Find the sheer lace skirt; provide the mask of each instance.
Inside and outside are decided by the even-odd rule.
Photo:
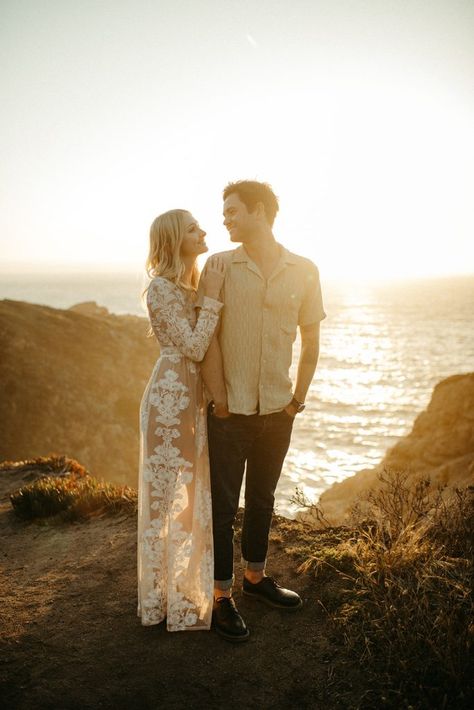
[[[171,348],[164,348],[151,376],[142,400],[140,414],[141,443],[140,450],[138,534],[138,613],[144,625],[158,624],[166,618],[168,631],[210,629],[213,589],[213,563],[212,520],[206,423],[206,406],[198,365]]]

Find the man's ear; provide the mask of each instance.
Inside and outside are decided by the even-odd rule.
[[[257,202],[255,206],[254,211],[259,219],[265,219],[266,221],[266,214],[264,206],[262,202]]]

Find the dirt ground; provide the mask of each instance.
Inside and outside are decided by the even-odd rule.
[[[32,479],[29,473],[0,471],[0,527],[2,571],[0,585],[1,640],[0,651],[0,694],[3,708],[37,710],[49,708],[84,710],[90,708],[190,709],[197,708],[353,708],[358,706],[357,671],[344,657],[343,650],[330,643],[328,622],[318,600],[318,591],[312,579],[296,574],[296,561],[284,551],[289,536],[287,521],[276,519],[272,536],[269,571],[282,584],[298,591],[305,601],[302,610],[293,614],[271,609],[240,594],[241,567],[236,556],[236,602],[252,633],[248,643],[231,645],[213,632],[167,632],[163,624],[153,627],[142,627],[136,614],[136,516],[95,517],[84,522],[45,525],[17,520],[7,495]]]

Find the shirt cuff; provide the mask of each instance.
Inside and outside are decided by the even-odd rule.
[[[207,296],[204,296],[202,303],[202,308],[210,311],[218,315],[223,306],[223,303]]]

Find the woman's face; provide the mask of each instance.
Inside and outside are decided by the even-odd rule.
[[[180,251],[182,257],[196,256],[209,250],[205,242],[206,232],[201,229],[196,219],[188,212],[184,217],[184,235]]]

